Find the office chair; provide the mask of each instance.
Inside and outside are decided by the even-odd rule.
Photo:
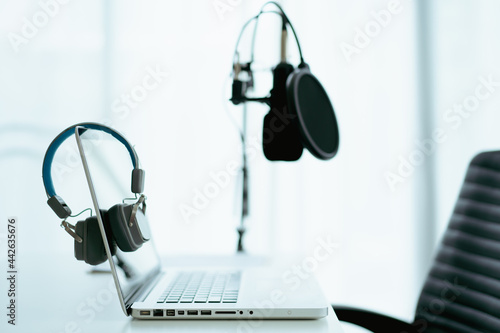
[[[463,185],[450,222],[442,240],[441,245],[424,285],[419,299],[413,323],[408,323],[370,311],[333,305],[335,311],[340,321],[349,322],[374,332],[393,333],[471,333],[500,332],[500,151],[483,152],[474,157],[468,168]]]

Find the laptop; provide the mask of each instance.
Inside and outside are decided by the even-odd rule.
[[[102,142],[102,133],[88,134],[95,130],[78,128],[74,131],[85,174],[105,246],[108,260],[123,312],[127,315],[139,319],[161,320],[220,319],[315,319],[327,316],[329,307],[317,282],[312,276],[306,279],[300,279],[296,276],[292,283],[284,278],[285,269],[258,268],[213,270],[196,267],[181,270],[162,266],[154,244],[153,236],[137,250],[133,252],[123,252],[118,249],[115,255],[112,255],[108,245],[100,209],[107,208],[97,198],[99,183],[99,177],[92,178],[99,173],[95,165],[104,164],[108,155],[96,153],[103,145],[91,144],[92,138],[100,137]],[[107,184],[106,193],[113,189]],[[110,169],[109,165],[104,165],[103,169]]]

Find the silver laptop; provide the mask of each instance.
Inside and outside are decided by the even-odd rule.
[[[122,308],[125,314],[140,319],[162,319],[167,320],[190,319],[314,319],[327,316],[329,307],[317,282],[313,277],[301,280],[296,279],[292,285],[283,279],[284,268],[275,270],[262,268],[209,270],[198,268],[180,270],[162,267],[154,245],[153,237],[134,252],[123,252],[118,249],[116,254],[112,255],[106,240],[105,230],[100,212],[101,208],[110,208],[99,204],[96,193],[103,190],[91,176],[96,164],[103,164],[106,156],[97,154],[95,144],[92,151],[87,147],[92,147],[89,141],[102,135],[88,135],[91,129],[76,128],[75,133],[78,147],[90,192],[105,246],[108,259]],[[110,189],[106,185],[106,194]]]

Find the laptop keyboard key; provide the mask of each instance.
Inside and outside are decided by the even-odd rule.
[[[178,275],[170,285],[166,288],[158,299],[157,303],[207,303],[236,303],[237,301],[240,282],[240,272],[235,272],[208,273],[202,272],[183,272]]]

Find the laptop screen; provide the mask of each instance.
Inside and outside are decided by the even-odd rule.
[[[80,128],[78,133],[75,132],[82,161],[91,193],[89,203],[93,208],[95,215],[97,210],[108,210],[114,205],[123,203],[130,204],[137,202],[136,196],[131,191],[131,177],[133,166],[130,156],[124,145],[107,133],[91,129],[84,130]],[[120,300],[125,311],[126,304],[141,286],[154,274],[159,271],[160,263],[152,237],[134,252],[125,252],[117,247],[115,256],[108,252],[108,259],[112,257],[110,263],[119,294]],[[146,194],[148,182],[146,177],[145,190]],[[93,191],[95,195],[91,196]]]

